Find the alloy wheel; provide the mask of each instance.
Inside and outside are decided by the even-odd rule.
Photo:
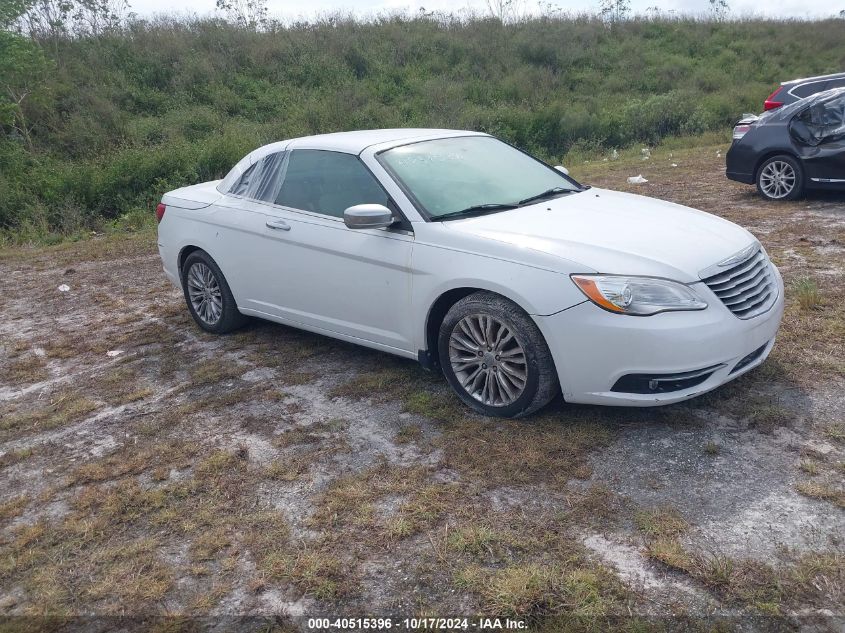
[[[510,405],[522,395],[528,378],[528,370],[526,354],[519,340],[506,324],[489,315],[475,314],[466,316],[455,325],[449,338],[449,358],[452,369],[460,384],[468,394],[485,405],[500,407]]]
[[[218,281],[209,266],[201,262],[195,262],[190,268],[186,277],[188,293],[192,306],[196,314],[208,325],[214,325],[220,320],[223,311],[222,294]]]
[[[794,168],[788,163],[784,161],[772,161],[765,166],[762,171],[760,177],[760,188],[769,197],[775,199],[780,199],[789,195],[794,189],[796,182],[796,176]]]

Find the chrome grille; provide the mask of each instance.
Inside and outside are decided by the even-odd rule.
[[[716,295],[738,318],[749,319],[769,310],[777,298],[777,287],[770,263],[765,253],[759,247],[746,259],[713,275],[703,278],[704,282]]]

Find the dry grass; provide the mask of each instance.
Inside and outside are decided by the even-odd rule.
[[[347,381],[332,389],[328,394],[332,397],[340,397],[352,399],[371,399],[379,401],[400,397],[406,393],[409,384],[414,384],[427,377],[421,368],[415,363],[398,359],[386,358],[379,369],[360,372]]]
[[[817,283],[813,280],[808,278],[800,278],[793,281],[791,285],[791,289],[796,299],[801,310],[808,311],[817,310],[821,309],[823,302]]]
[[[347,569],[335,550],[306,549],[295,553],[272,552],[265,557],[261,567],[266,579],[281,581],[290,581],[302,591],[321,600],[330,600],[335,599],[352,590]]]
[[[423,437],[423,432],[421,427],[416,424],[411,424],[402,427],[398,430],[395,437],[395,441],[400,444],[412,443],[420,441]]]
[[[200,451],[199,446],[186,442],[158,442],[147,445],[127,445],[103,458],[80,465],[71,471],[67,479],[67,485],[70,486],[119,480],[132,475],[137,475],[160,468],[166,468],[168,473],[171,469],[182,470],[189,468]],[[163,479],[160,475],[157,479]]]
[[[717,456],[720,452],[720,447],[718,443],[712,441],[708,441],[705,445],[703,450],[706,455],[713,457]]]
[[[91,391],[112,406],[118,406],[133,403],[150,397],[155,393],[153,388],[146,378],[142,377],[134,366],[118,365],[108,369],[105,373],[92,379]]]
[[[22,386],[46,380],[49,376],[45,360],[41,357],[35,354],[27,354],[13,359],[4,369],[4,382],[8,381],[10,385]]]
[[[808,497],[829,502],[841,508],[845,508],[845,491],[841,486],[836,486],[827,483],[814,481],[806,481],[797,483],[795,487],[798,492]]]
[[[452,468],[470,480],[483,482],[486,486],[526,484],[540,480],[560,485],[574,477],[589,477],[587,458],[591,452],[607,444],[611,437],[609,430],[599,423],[573,415],[572,418],[541,417],[528,421],[495,421],[475,418],[465,419],[445,425],[440,436],[432,441],[434,446],[442,450],[444,467]]]
[[[686,531],[689,526],[686,520],[680,515],[676,509],[669,507],[658,507],[649,509],[636,511],[634,517],[634,524],[647,538],[664,539],[676,537]]]
[[[813,553],[798,555],[786,552],[788,560],[776,567],[753,560],[734,559],[719,553],[690,553],[676,539],[659,537],[647,543],[646,553],[652,559],[689,576],[730,603],[744,605],[763,614],[780,615],[786,609],[801,605],[812,605],[819,606],[840,603],[845,596],[845,559],[839,552]]]
[[[50,395],[47,402],[39,402],[33,407],[23,404],[19,404],[16,409],[8,407],[0,421],[0,432],[17,434],[28,433],[50,430],[77,422],[96,409],[98,405],[86,396],[73,392],[66,391]]]
[[[315,422],[307,426],[296,426],[285,431],[273,438],[272,442],[275,447],[282,448],[287,448],[300,445],[311,445],[319,443],[335,437],[349,426],[349,422],[342,419],[334,419],[326,422]]]
[[[0,249],[0,262],[7,264],[14,264],[16,268],[23,266],[30,269],[39,270],[58,267],[64,268],[82,261],[105,261],[146,255],[155,249],[155,228],[149,228],[142,231],[127,233],[111,233],[79,241],[69,241],[49,246],[11,246]]]
[[[674,538],[657,538],[648,542],[646,548],[646,552],[649,557],[673,569],[689,572],[693,567],[694,560],[692,556],[686,552],[679,542]]]
[[[173,586],[176,569],[162,557],[162,553],[185,542],[194,575],[204,576],[203,567],[210,564],[219,568],[227,557],[240,555],[241,548],[248,547],[260,563],[269,554],[287,546],[294,552],[298,549],[290,544],[286,522],[276,513],[255,511],[253,497],[259,471],[248,467],[241,453],[218,450],[203,455],[192,445],[147,446],[141,454],[117,454],[79,468],[70,481],[78,491],[69,498],[71,512],[54,522],[43,522],[19,528],[14,539],[2,547],[2,583],[20,583],[34,596],[40,596],[40,609],[47,613],[66,613],[79,603],[89,604],[101,613],[153,611]],[[190,476],[148,487],[140,485],[138,477],[159,463],[188,472]]]
[[[310,526],[318,529],[359,528],[364,527],[370,530],[368,542],[385,535],[404,538],[417,533],[437,523],[448,509],[453,507],[462,494],[458,485],[447,483],[429,483],[430,470],[423,467],[402,468],[383,462],[357,474],[335,480],[316,503],[316,510],[309,520]],[[399,496],[404,499],[399,505],[395,515],[388,520],[377,516],[375,509],[376,503],[389,496]]]
[[[19,495],[4,502],[0,503],[0,519],[7,520],[20,516],[31,500],[27,495]]]
[[[455,581],[458,586],[479,592],[481,596],[483,613],[498,617],[507,616],[544,616],[564,614],[569,618],[580,620],[582,625],[597,624],[601,629],[601,620],[619,606],[620,592],[618,582],[603,569],[582,567],[567,568],[556,565],[545,565],[534,563],[512,565],[498,570],[485,569],[473,565],[458,571],[455,576]]]
[[[819,474],[819,468],[818,464],[814,461],[810,459],[805,459],[800,462],[799,469],[804,473],[810,476],[815,476]]]
[[[26,448],[14,449],[5,452],[0,458],[0,469],[15,465],[28,459],[35,454],[35,450],[31,447],[24,447]]]
[[[764,433],[771,433],[777,428],[792,425],[796,417],[796,412],[780,400],[777,393],[768,394],[766,390],[774,381],[766,375],[765,369],[774,370],[764,365],[757,370],[696,399],[684,404],[685,407],[696,408],[704,407],[715,410],[722,414],[744,422],[749,427]],[[705,446],[705,454],[716,455],[719,451],[718,445]],[[779,372],[780,368],[773,369]]]
[[[243,372],[243,368],[237,364],[225,358],[208,358],[193,364],[189,368],[191,383],[191,387],[197,387],[214,384],[239,377]]]
[[[845,423],[839,422],[837,423],[832,423],[825,426],[823,430],[825,436],[832,440],[839,442],[845,442]]]

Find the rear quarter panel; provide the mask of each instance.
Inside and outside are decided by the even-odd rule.
[[[165,273],[177,286],[181,287],[179,264],[181,252],[187,247],[197,247],[208,252],[221,268],[228,269],[230,262],[226,261],[226,252],[221,247],[223,235],[240,235],[243,221],[237,222],[230,210],[219,204],[223,197],[216,188],[220,181],[212,181],[175,190],[164,194],[162,201],[166,206],[165,214],[158,226],[158,247]]]

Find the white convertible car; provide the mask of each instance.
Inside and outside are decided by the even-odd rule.
[[[201,329],[222,334],[243,324],[247,314],[415,359],[442,372],[462,400],[485,415],[514,417],[528,414],[547,404],[560,390],[566,402],[637,406],[668,404],[707,392],[759,365],[771,351],[783,312],[783,280],[761,245],[747,230],[714,215],[654,199],[583,186],[565,173],[489,135],[467,131],[399,129],[339,133],[282,141],[255,150],[240,161],[224,179],[167,192],[157,210],[160,254],[167,276],[183,290],[188,308]]]

